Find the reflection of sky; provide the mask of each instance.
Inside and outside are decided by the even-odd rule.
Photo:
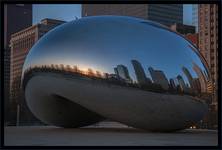
[[[203,71],[204,68],[198,57],[189,46],[188,42],[184,40],[176,34],[169,31],[158,28],[142,23],[136,23],[133,21],[129,24],[122,21],[117,22],[110,20],[100,20],[97,22],[91,22],[89,27],[85,21],[74,22],[64,25],[58,29],[58,32],[51,32],[51,36],[46,36],[41,40],[39,41],[39,45],[36,45],[37,51],[33,51],[30,58],[33,64],[49,64],[56,63],[54,64],[77,65],[81,70],[86,70],[89,68],[103,72],[114,73],[113,68],[120,64],[124,65],[128,68],[131,78],[135,80],[136,79],[133,67],[131,63],[132,59],[138,60],[142,65],[147,76],[151,78],[148,72],[148,67],[152,67],[157,70],[162,70],[165,74],[167,78],[174,78],[178,75],[182,75],[183,78],[187,83],[188,81],[182,70],[183,65],[188,69],[193,77],[197,77],[192,68],[192,62],[195,62]],[[74,26],[71,24],[79,24],[79,26]]]

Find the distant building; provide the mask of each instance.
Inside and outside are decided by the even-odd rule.
[[[159,70],[155,70],[151,67],[148,68],[148,69],[152,78],[153,82],[157,84],[161,85],[162,88],[166,90],[170,89],[169,88],[169,84],[167,78],[164,73],[163,71]]]
[[[210,73],[212,77],[213,83],[215,90],[213,103],[217,104],[217,95],[216,91],[218,90],[218,83],[217,85],[218,79],[218,5],[214,4],[200,4],[198,8],[198,17],[199,25],[198,23],[199,37],[199,47],[200,51],[205,58],[208,64],[210,69]]]
[[[198,4],[193,4],[192,7],[192,25],[195,26],[195,33],[199,32],[198,31]]]
[[[134,68],[136,77],[139,84],[141,85],[145,85],[151,83],[150,79],[147,78],[145,74],[145,72],[141,64],[141,63],[136,60],[133,60],[131,61]]]
[[[82,7],[82,15],[83,17],[87,16],[108,15],[109,15],[131,16],[146,19],[158,22],[165,25],[169,26],[175,23],[183,23],[183,5],[181,4],[133,4],[135,5],[129,4],[83,4]]]
[[[11,56],[9,44],[10,44],[10,39],[12,34],[27,27],[32,25],[32,5],[28,4],[5,4],[4,7],[4,96],[4,101],[5,107],[4,105],[5,111],[5,120],[7,123],[10,119],[10,113],[12,108],[9,107],[12,105],[10,101],[9,102],[10,80],[10,54]]]
[[[123,65],[116,65],[118,66],[114,68],[114,70],[116,74],[117,75],[119,75],[117,76],[127,82],[132,83],[132,81],[129,75],[129,73],[127,67]]]
[[[25,60],[26,56],[33,45],[46,33],[50,30],[59,25],[65,22],[63,21],[51,19],[43,19],[40,24],[37,24],[24,29],[11,35],[10,45],[11,49],[11,63],[10,86],[10,99],[15,102],[19,104],[23,105],[23,94],[21,94],[21,86],[20,88],[22,70],[23,64]]]
[[[197,47],[199,47],[199,37],[198,33],[194,33],[196,34],[186,34],[185,37]]]
[[[189,33],[194,34],[195,32],[195,26],[182,24],[180,23],[174,23],[174,24],[170,26],[171,30],[175,31],[181,34],[185,35]]]

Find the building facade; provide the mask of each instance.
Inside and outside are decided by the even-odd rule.
[[[10,51],[11,53],[10,49],[9,44],[10,46],[10,39],[12,34],[19,31],[32,25],[32,5],[28,4],[5,4],[4,7],[4,101],[5,107],[4,105],[5,111],[5,121],[8,122],[9,122],[10,118],[10,107],[9,109],[10,103],[9,99],[10,79]]]
[[[147,19],[158,22],[165,25],[169,26],[175,23],[183,23],[183,5],[181,4],[133,4],[135,5],[129,4],[83,4],[82,7],[82,17],[88,16],[107,15],[112,15],[131,16],[136,17],[144,19]]]
[[[11,52],[11,61],[10,88],[10,97],[11,101],[15,104],[13,110],[17,109],[15,105],[20,105],[20,108],[24,110],[25,104],[24,106],[23,94],[22,92],[20,82],[21,84],[21,77],[23,64],[25,60],[26,56],[33,45],[46,33],[50,30],[59,25],[65,22],[62,22],[64,21],[49,19],[45,19],[41,21],[41,23],[31,26],[13,34],[12,34],[10,42]],[[15,116],[15,110],[14,112],[14,118]]]
[[[198,18],[199,24],[198,28],[199,32],[199,47],[200,51],[205,58],[208,64],[210,69],[210,73],[212,77],[214,88],[216,92],[218,90],[217,86],[218,76],[218,6],[215,4],[201,4],[199,5],[198,6]],[[213,103],[217,104],[217,92],[214,93]]]

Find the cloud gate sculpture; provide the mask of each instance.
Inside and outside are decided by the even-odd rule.
[[[172,131],[187,128],[201,120],[207,112],[208,109],[207,104],[203,97],[204,94],[211,94],[211,78],[209,74],[208,66],[196,47],[182,36],[164,26],[154,22],[131,17],[117,16],[95,16],[93,17],[87,17],[66,23],[52,30],[43,36],[32,48],[27,56],[23,67],[22,78],[22,84],[25,94],[27,105],[35,116],[45,123],[62,127],[80,127],[89,125],[103,120],[107,118],[137,128],[153,131]]]

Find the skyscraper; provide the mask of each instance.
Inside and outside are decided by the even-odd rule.
[[[169,84],[167,79],[163,71],[159,70],[155,70],[151,67],[148,68],[148,69],[152,78],[153,82],[157,84],[161,85],[162,88],[166,90],[170,89],[169,88]]]
[[[217,95],[216,91],[218,90],[217,80],[218,82],[218,5],[214,4],[200,4],[198,8],[198,14],[199,28],[198,26],[199,34],[199,47],[200,51],[205,58],[209,66],[214,86],[215,91],[214,96],[214,103],[217,103]]]
[[[5,121],[9,121],[10,116],[9,107],[10,104],[9,99],[10,79],[10,55],[11,55],[9,46],[10,42],[11,35],[14,33],[19,31],[20,30],[32,25],[32,5],[28,4],[5,4],[4,7],[4,101],[5,107],[4,105],[5,111]]]
[[[181,4],[133,4],[135,5],[129,4],[83,4],[82,7],[82,15],[83,17],[87,16],[106,15],[113,15],[130,16],[137,17],[139,18],[152,20],[168,26],[169,26],[175,23],[183,23],[183,5]]]
[[[41,21],[41,23],[31,26],[13,34],[12,34],[10,42],[11,52],[11,63],[10,86],[10,98],[13,103],[20,104],[22,108],[23,106],[23,94],[21,90],[21,86],[20,85],[21,81],[22,67],[25,60],[26,56],[33,45],[46,33],[50,30],[59,25],[65,22],[63,21],[51,19],[45,19]]]

